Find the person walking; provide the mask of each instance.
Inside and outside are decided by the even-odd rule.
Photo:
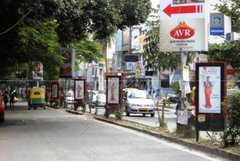
[[[3,97],[4,105],[5,105],[5,109],[7,109],[7,104],[9,100],[9,97],[6,91]]]
[[[11,107],[14,108],[14,107],[15,93],[14,95],[13,91],[10,95],[10,109]]]

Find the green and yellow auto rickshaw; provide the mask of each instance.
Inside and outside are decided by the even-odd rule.
[[[28,103],[29,111],[31,107],[35,109],[38,107],[43,107],[45,110],[45,90],[44,88],[40,88],[32,87],[34,88],[30,88],[28,91]]]

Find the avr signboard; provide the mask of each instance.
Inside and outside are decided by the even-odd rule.
[[[207,0],[186,0],[182,1],[176,0],[161,0],[160,3],[160,50],[164,52],[183,51],[208,51],[207,29],[207,25],[206,20],[207,12],[206,8]]]

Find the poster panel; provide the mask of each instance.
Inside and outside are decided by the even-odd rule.
[[[84,80],[75,80],[75,88],[74,95],[76,100],[80,100],[84,99],[84,95],[85,91],[84,93],[85,89]]]
[[[60,98],[59,97],[59,84],[57,83],[52,83],[51,86],[51,98],[56,99]]]
[[[58,75],[62,78],[72,78],[74,75],[75,70],[74,72],[75,52],[75,50],[71,48],[64,48],[61,50],[61,54],[64,58],[64,62],[65,63],[61,64],[60,69],[60,75]]]
[[[222,114],[222,102],[224,98],[225,94],[225,64],[223,63],[197,63],[196,66],[196,83],[197,109],[197,113],[202,114]]]
[[[120,97],[119,85],[120,87],[120,77],[107,77],[107,103],[110,104],[119,104],[120,102],[119,95]]]
[[[32,73],[33,73],[33,79],[39,80],[43,80],[43,64],[39,62],[34,62],[34,69]]]
[[[200,113],[213,113],[220,114],[221,112],[221,67],[219,66],[203,66],[199,67],[199,112]]]

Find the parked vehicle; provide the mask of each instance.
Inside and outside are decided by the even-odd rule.
[[[30,88],[28,91],[28,103],[29,111],[32,106],[35,110],[38,107],[43,107],[45,110],[45,89],[43,88],[37,88],[33,87],[35,88]]]
[[[127,89],[129,90],[125,90],[126,102],[125,104],[126,108],[126,114],[128,117],[131,113],[138,114],[142,114],[144,117],[146,114],[150,114],[152,118],[153,116],[154,118],[156,108],[155,105],[154,101],[147,91],[143,90],[133,89]]]
[[[96,100],[97,100],[96,96],[98,92],[99,91],[89,90],[87,91],[88,97],[88,103],[90,108],[94,108],[96,105]]]
[[[72,90],[69,90],[66,95],[66,103],[69,104],[73,104],[74,102],[74,94]]]
[[[106,94],[102,93],[98,93],[97,95],[96,93],[96,106],[103,107],[105,106],[106,102]]]

